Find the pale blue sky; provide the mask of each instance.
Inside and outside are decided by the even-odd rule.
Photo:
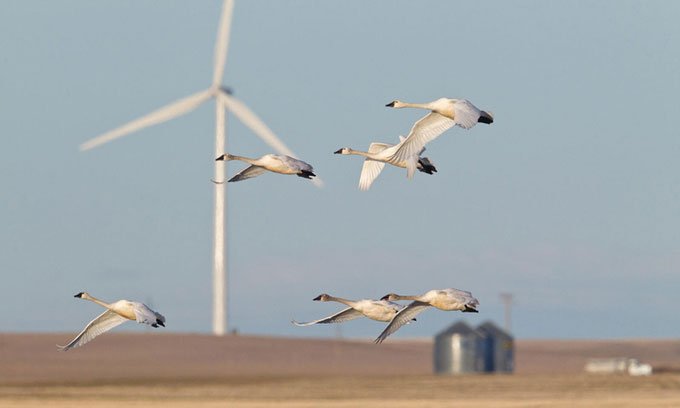
[[[525,1],[521,2],[387,1],[236,1],[225,81],[301,158],[311,163],[327,185],[321,191],[301,178],[271,175],[229,185],[228,242],[230,325],[245,333],[308,336],[335,336],[334,327],[293,328],[289,319],[309,320],[330,314],[341,306],[310,301],[322,291],[349,298],[379,297],[388,292],[420,293],[432,288],[453,287],[470,290],[480,301],[480,315],[465,316],[473,325],[487,319],[502,322],[501,291],[515,294],[514,331],[519,338],[677,337],[680,277],[680,141],[675,120],[680,117],[680,3],[668,1]],[[127,298],[151,303],[168,318],[167,330],[209,332],[211,323],[211,248],[214,105],[208,104],[179,119],[143,131],[85,154],[76,149],[81,142],[167,103],[207,87],[212,77],[213,49],[221,1],[194,2],[6,1],[0,14],[0,182],[4,191],[0,203],[0,269],[2,273],[0,331],[77,331],[100,310],[71,296],[82,289],[108,300]],[[372,141],[396,141],[424,112],[384,108],[393,99],[423,102],[442,97],[466,98],[495,114],[494,125],[452,130],[430,144],[427,153],[440,170],[434,177],[420,174],[408,182],[402,169],[387,168],[367,194],[356,189],[362,160],[331,154],[343,145],[363,150]],[[230,152],[255,157],[272,150],[231,117],[228,126]],[[431,310],[396,335],[401,337],[430,336],[463,315]],[[372,338],[383,329],[378,322],[356,321],[342,325],[343,335]],[[229,164],[230,176],[243,166]]]

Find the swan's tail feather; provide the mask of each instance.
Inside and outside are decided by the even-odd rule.
[[[479,116],[478,122],[481,123],[490,124],[494,121],[492,113],[484,111],[481,111],[480,118]]]
[[[408,179],[412,179],[417,167],[418,160],[416,155],[412,155],[409,159],[406,160],[407,176]]]

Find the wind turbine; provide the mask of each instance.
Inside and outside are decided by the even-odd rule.
[[[263,121],[242,102],[232,96],[230,91],[221,85],[226,61],[232,12],[234,4],[233,0],[224,0],[214,52],[214,69],[212,83],[208,88],[166,105],[150,113],[87,141],[79,146],[81,151],[86,151],[150,126],[161,123],[188,113],[213,97],[216,102],[216,119],[215,158],[225,152],[226,138],[226,109],[232,113],[266,143],[278,152],[293,157],[297,157],[269,128]],[[224,183],[225,161],[213,161],[215,166],[214,185],[215,192],[214,197],[213,294],[213,335],[224,335],[227,327],[226,314],[226,285],[225,232],[226,222],[225,218],[226,184]],[[322,181],[318,177],[312,180],[318,187],[322,186]]]

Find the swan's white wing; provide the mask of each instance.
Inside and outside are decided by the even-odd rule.
[[[404,142],[406,139],[406,137],[400,135],[399,138],[400,142]],[[427,148],[423,147],[418,154],[421,155],[426,149]]]
[[[138,323],[151,325],[155,327],[157,326],[157,320],[165,324],[165,317],[159,313],[152,310],[147,306],[145,304],[136,302],[131,302],[133,305],[133,309]]]
[[[99,335],[119,325],[128,320],[114,312],[109,310],[107,310],[90,322],[71,342],[64,346],[56,346],[62,351],[66,351],[70,349],[84,345]]]
[[[298,326],[307,326],[317,324],[339,323],[347,321],[356,319],[363,316],[362,313],[350,307],[339,312],[335,314],[318,320],[307,322],[298,322],[293,319],[292,323]]]
[[[372,153],[374,154],[382,151],[388,148],[394,146],[389,144],[377,142],[374,142],[370,144],[368,149],[368,153]]]
[[[399,311],[380,335],[376,338],[375,343],[381,343],[390,335],[395,332],[401,327],[411,321],[415,316],[423,311],[430,306],[430,304],[418,301],[414,301],[404,308]]]
[[[470,102],[464,99],[456,101],[453,105],[454,115],[454,122],[459,126],[465,129],[469,129],[477,124],[481,114],[481,111]]]
[[[255,165],[251,165],[235,175],[235,176],[228,180],[228,182],[235,182],[255,177],[260,175],[267,171],[265,168]]]
[[[360,190],[364,191],[368,190],[374,181],[382,171],[386,163],[373,160],[366,158],[363,163],[362,170],[360,175],[359,188]]]
[[[412,156],[416,156],[420,154],[427,143],[433,140],[447,130],[454,126],[456,122],[444,116],[434,112],[433,111],[419,120],[415,123],[406,139],[399,144],[397,150],[390,158],[390,160],[399,162],[409,160]]]
[[[281,160],[287,167],[298,170],[303,170],[313,172],[313,167],[308,163],[298,159],[285,155],[274,155]]]

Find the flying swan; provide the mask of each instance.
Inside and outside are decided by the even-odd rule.
[[[408,178],[412,177],[416,167],[411,163],[415,157],[427,143],[435,139],[445,131],[456,125],[468,130],[479,122],[489,124],[493,123],[493,117],[491,113],[479,109],[466,99],[457,99],[441,98],[428,103],[409,103],[395,100],[385,106],[398,109],[403,108],[418,108],[432,111],[416,122],[410,131],[406,139],[394,153],[390,156],[390,160],[407,161]]]
[[[469,293],[471,292],[450,288],[449,289],[431,290],[419,296],[407,296],[390,293],[381,298],[383,300],[412,300],[414,301],[397,313],[382,333],[376,338],[375,343],[380,343],[406,323],[430,306],[446,311],[478,312],[477,307],[480,302]]]
[[[374,181],[382,171],[386,163],[403,168],[407,168],[407,160],[391,160],[390,158],[400,147],[406,139],[400,135],[400,143],[396,145],[374,142],[370,144],[367,152],[354,150],[348,147],[344,147],[334,152],[335,154],[350,155],[357,155],[365,157],[359,181],[359,189],[363,191],[368,190]],[[425,149],[424,146],[418,153],[416,164],[416,168],[420,171],[429,174],[437,173],[437,169],[427,157],[419,157]]]
[[[143,303],[125,300],[120,300],[110,304],[104,302],[91,296],[85,292],[80,292],[73,297],[92,301],[106,308],[107,310],[90,322],[71,342],[64,346],[56,346],[62,351],[64,351],[84,345],[99,335],[104,333],[123,323],[128,320],[135,320],[139,323],[148,324],[155,328],[159,326],[165,327],[165,317],[151,309]]]
[[[308,179],[316,176],[313,172],[313,167],[305,162],[285,155],[269,154],[263,156],[258,159],[254,159],[245,157],[228,154],[224,154],[215,160],[217,161],[222,160],[226,161],[237,160],[252,164],[227,181],[230,182],[235,182],[255,177],[260,175],[267,171],[283,174],[293,174]]]
[[[332,296],[324,293],[313,299],[315,301],[319,301],[324,302],[333,301],[345,304],[349,307],[333,315],[317,320],[303,323],[292,320],[292,323],[298,326],[308,326],[318,324],[339,323],[359,318],[363,316],[375,320],[385,322],[390,322],[403,306],[387,300],[376,300],[366,299],[355,301]]]

